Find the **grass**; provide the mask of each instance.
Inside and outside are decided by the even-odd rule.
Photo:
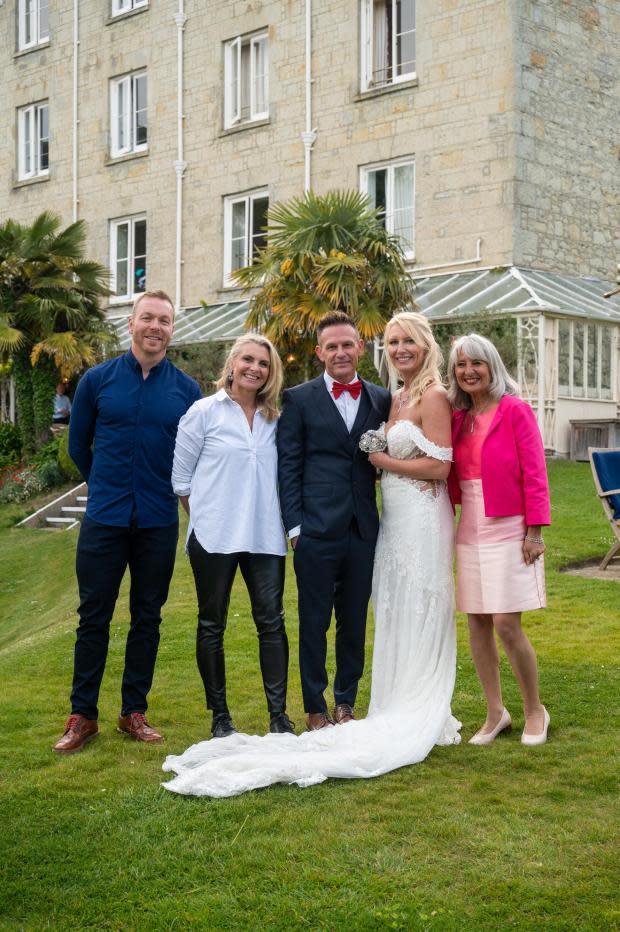
[[[484,715],[481,697],[460,618],[458,673],[453,709],[464,724],[462,746],[435,749],[424,763],[369,781],[332,781],[305,790],[280,786],[223,801],[174,796],[161,789],[163,749],[139,746],[115,733],[126,626],[126,583],[116,613],[100,706],[101,736],[81,754],[60,759],[49,751],[67,713],[77,601],[73,564],[77,535],[9,528],[15,513],[7,506],[0,510],[0,619],[1,745],[0,929],[179,930],[183,929],[348,930],[612,929],[620,927],[616,835],[619,822],[617,741],[620,676],[619,583],[573,577],[557,572],[565,563],[602,555],[610,543],[586,464],[551,463],[554,524],[547,534],[548,610],[525,618],[540,661],[542,695],[552,714],[551,740],[543,748],[525,749],[518,743],[521,721],[518,692],[507,667],[503,672],[506,702],[516,717],[515,733],[482,750],[466,743]],[[195,612],[193,584],[185,556],[180,552],[162,629],[162,638],[149,715],[167,736],[166,751],[176,753],[208,734],[208,723],[193,655]],[[266,731],[267,718],[258,667],[256,640],[243,587],[234,587],[227,641],[231,705],[237,725],[245,731]],[[288,628],[292,644],[289,711],[299,725],[303,721],[296,658],[296,614],[293,571],[289,566],[286,589]],[[358,707],[368,701],[368,669]]]

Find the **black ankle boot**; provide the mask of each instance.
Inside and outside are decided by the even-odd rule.
[[[270,722],[270,732],[278,734],[295,734],[294,727],[295,723],[290,720],[286,712],[282,712],[278,713],[272,714]]]
[[[237,733],[232,721],[230,714],[227,712],[223,712],[215,713],[214,711],[212,725],[212,736],[215,738],[223,738]]]

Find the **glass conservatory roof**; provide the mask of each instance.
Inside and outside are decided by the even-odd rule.
[[[620,295],[607,299],[603,295],[615,289],[615,283],[514,267],[474,270],[416,278],[416,300],[419,310],[431,320],[448,320],[462,316],[474,316],[484,312],[501,315],[540,312],[620,324]],[[231,341],[243,333],[248,310],[248,301],[236,302],[182,309],[178,315],[171,345],[216,341]],[[130,336],[127,330],[127,315],[109,318],[117,334],[120,348],[126,350],[130,345]]]

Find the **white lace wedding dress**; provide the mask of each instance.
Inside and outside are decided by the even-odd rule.
[[[453,517],[444,482],[427,483],[388,473],[382,477],[382,517],[375,555],[373,590],[375,629],[370,706],[367,717],[344,725],[301,734],[253,736],[242,734],[200,742],[178,756],[168,755],[162,768],[177,775],[162,786],[180,794],[217,797],[231,796],[277,783],[296,784],[305,788],[329,778],[369,778],[424,760],[435,744],[458,744],[460,723],[451,714],[450,704],[455,680],[456,654],[452,564],[453,542]],[[435,446],[411,421],[397,420],[388,433],[389,455],[402,459],[424,455],[443,460],[451,460],[451,450]]]

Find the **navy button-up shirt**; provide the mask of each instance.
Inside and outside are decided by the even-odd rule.
[[[197,383],[165,358],[150,370],[145,380],[139,363],[130,351],[123,355],[92,368],[80,380],[74,398],[70,423],[69,452],[88,485],[87,516],[102,525],[128,527],[135,511],[138,528],[170,526],[178,519],[178,504],[171,485],[171,477],[175,440],[179,420],[202,393]]]

